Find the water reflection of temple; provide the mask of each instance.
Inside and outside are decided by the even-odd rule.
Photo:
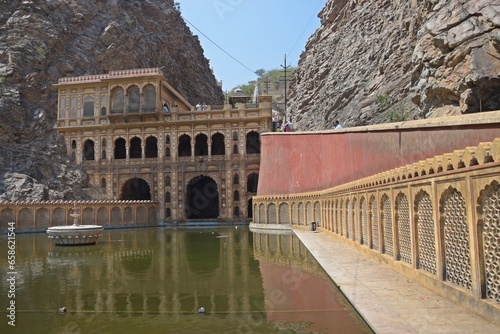
[[[254,255],[259,261],[265,296],[265,307],[268,320],[280,323],[291,323],[298,322],[309,324],[305,329],[312,332],[330,333],[334,328],[336,333],[371,333],[371,330],[336,287],[333,282],[300,241],[293,233],[278,234],[254,233]]]
[[[243,229],[216,229],[212,232],[192,230],[163,231],[159,234],[157,229],[115,231],[106,233],[92,251],[84,247],[73,247],[66,249],[47,249],[47,238],[39,239],[30,245],[31,251],[21,251],[18,256],[19,271],[31,275],[33,261],[30,257],[39,249],[46,255],[47,266],[43,265],[35,285],[42,289],[18,296],[30,305],[30,300],[38,298],[45,299],[42,295],[48,290],[57,290],[56,294],[51,293],[50,299],[59,298],[57,305],[65,305],[74,312],[85,312],[92,311],[101,312],[171,314],[196,313],[199,307],[205,307],[207,313],[227,313],[229,317],[239,317],[242,313],[264,309],[264,305],[261,281],[258,269],[258,262],[253,259],[251,234]]]

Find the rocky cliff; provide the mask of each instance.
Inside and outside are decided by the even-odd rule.
[[[64,144],[52,128],[55,122],[57,106],[57,90],[52,87],[60,77],[105,73],[111,70],[134,68],[161,67],[169,82],[190,102],[202,101],[219,104],[223,97],[198,40],[187,27],[171,0],[16,0],[12,1],[0,1],[0,199],[15,200],[71,199],[85,197],[86,174],[67,157]]]
[[[320,14],[321,26],[309,40],[299,62],[298,68],[292,80],[289,113],[298,130],[329,129],[337,118],[345,126],[352,126],[455,114],[496,110],[500,109],[500,0],[329,0]]]

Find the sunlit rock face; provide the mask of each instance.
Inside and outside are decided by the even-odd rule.
[[[0,2],[0,198],[10,200],[82,199],[87,197],[83,190],[87,185],[87,177],[78,166],[66,156],[65,144],[53,130],[57,107],[57,91],[53,86],[60,77],[107,73],[112,70],[160,67],[171,85],[192,103],[203,101],[212,104],[220,104],[223,98],[222,90],[218,86],[198,39],[188,28],[171,0],[131,0],[127,1],[107,0],[17,0]],[[19,182],[23,178],[28,181],[21,187]],[[27,189],[43,189],[43,191],[27,191]]]
[[[496,0],[413,0],[409,1],[397,0],[389,1],[367,0],[329,0],[320,14],[321,26],[309,40],[299,62],[298,69],[293,79],[288,110],[298,129],[305,130],[333,129],[332,123],[337,119],[345,126],[363,125],[408,119],[460,114],[500,109],[500,2]]]

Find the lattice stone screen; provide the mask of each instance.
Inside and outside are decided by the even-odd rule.
[[[402,261],[411,265],[412,261],[411,236],[410,223],[409,206],[407,198],[404,194],[398,194],[396,201],[396,221],[398,233],[399,251],[399,256]]]
[[[121,224],[122,222],[122,218],[121,209],[117,207],[113,207],[111,211],[111,220],[112,224]]]
[[[265,218],[265,208],[264,204],[260,204],[259,209],[259,214],[261,222],[262,223],[266,223]]]
[[[52,220],[53,222],[53,226],[61,226],[66,224],[66,212],[64,208],[56,208],[55,210],[54,208]]]
[[[393,246],[393,237],[392,218],[391,203],[387,195],[383,195],[382,199],[383,221],[382,220],[383,228],[383,234],[384,238],[383,240],[384,244],[383,248],[385,254],[392,256],[394,255]]]
[[[148,218],[149,220],[149,224],[154,224],[158,222],[158,210],[155,208],[150,207],[149,210]]]
[[[417,236],[418,242],[418,267],[421,269],[433,274],[436,274],[436,261],[435,238],[435,225],[432,217],[433,211],[431,201],[429,196],[426,192],[422,192],[417,196],[416,203]]]
[[[443,215],[442,219],[444,238],[445,274],[444,279],[468,289],[472,288],[470,259],[469,244],[469,232],[467,226],[467,221],[465,201],[460,193],[455,188],[444,195]]]
[[[100,225],[107,225],[109,224],[108,213],[108,209],[103,207],[99,208],[98,207],[97,216],[97,224]]]
[[[297,218],[298,214],[297,209],[297,205],[296,203],[292,203],[292,224],[298,224]]]
[[[486,286],[486,298],[493,300],[500,304],[500,219],[500,185],[496,184],[489,192],[486,196],[483,202],[483,210],[482,214],[483,222],[482,236],[483,252],[484,260],[483,258]]]
[[[280,219],[279,223],[282,224],[288,224],[290,223],[289,214],[289,205],[286,203],[281,203],[279,209],[279,219]]]
[[[342,207],[342,234],[344,237],[348,237],[347,211],[347,201]]]
[[[11,222],[15,222],[16,220],[15,214],[13,210],[9,208],[7,208],[0,211],[0,228],[5,229],[9,228],[8,223]]]
[[[145,207],[138,207],[137,210],[137,215],[136,222],[139,224],[147,224],[148,222],[148,216],[147,211]]]
[[[363,196],[360,201],[361,201],[362,224],[362,244],[369,245],[368,228],[368,213],[366,200]]]
[[[94,212],[93,208],[86,207],[88,208],[84,208],[81,220],[79,223],[81,224],[90,225],[95,224],[94,217]]]
[[[270,203],[268,206],[268,214],[267,221],[268,219],[268,224],[276,224],[276,206],[274,203]]]
[[[353,240],[355,239],[354,234],[353,222],[352,215],[353,215],[352,208],[352,202],[348,200],[347,201],[347,216],[348,232],[348,236]]]
[[[312,221],[313,219],[313,213],[312,206],[311,202],[307,202],[306,206],[307,218],[306,224]]]
[[[27,208],[24,208],[19,211],[19,228],[31,228],[33,224],[33,214],[32,210]]]
[[[300,202],[299,205],[298,224],[301,225],[305,225],[305,217],[304,206],[302,202]]]
[[[376,200],[374,196],[373,195],[370,199],[371,224],[372,236],[372,248],[378,250],[380,249],[379,236],[379,224],[378,209]]]
[[[333,204],[331,200],[329,200],[328,203],[327,212],[328,230],[333,231]]]
[[[36,215],[35,220],[36,228],[45,228],[49,227],[49,222],[50,224],[49,218],[50,214],[48,209],[46,208],[41,208],[36,211]]]
[[[315,202],[314,205],[314,220],[318,222],[319,223],[321,219],[321,207],[319,202]]]
[[[341,218],[340,220],[341,212],[341,205],[339,208],[339,203],[337,199],[335,202],[335,231],[337,234],[341,234]]]
[[[357,199],[355,198],[353,199],[353,203],[352,205],[354,213],[354,217],[353,217],[356,235],[356,241],[360,243],[361,243],[362,237],[362,229],[359,223],[359,217],[357,205]]]

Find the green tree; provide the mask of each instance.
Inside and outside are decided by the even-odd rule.
[[[255,71],[255,74],[260,78],[262,78],[266,72],[264,69],[259,69]]]

